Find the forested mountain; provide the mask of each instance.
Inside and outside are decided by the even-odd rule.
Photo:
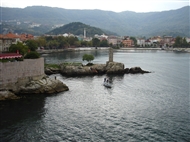
[[[74,22],[67,24],[61,27],[55,29],[47,33],[48,34],[56,35],[58,34],[71,33],[75,35],[83,35],[84,31],[85,28],[86,32],[86,33],[88,37],[92,37],[96,34],[99,34],[100,35],[104,33],[108,35],[111,33],[109,32],[107,32],[102,30],[98,28],[83,24],[84,23],[78,22]]]
[[[23,9],[19,8],[7,8],[1,7],[1,13],[0,17],[4,24],[9,24],[4,22],[7,20],[14,20],[22,22],[26,21],[31,22],[42,24],[41,27],[46,26],[46,29],[43,29],[42,32],[43,33],[50,31],[52,26],[58,24],[66,24],[74,22],[81,22],[91,26],[97,27],[106,30],[111,31],[119,35],[142,36],[166,35],[178,36],[189,36],[189,6],[184,7],[176,10],[165,11],[161,12],[157,12],[139,13],[128,11],[118,13],[110,11],[94,10],[71,10],[59,8],[52,7],[36,6],[30,6],[32,7],[27,7]],[[31,30],[35,30],[32,27]],[[40,31],[40,29],[37,30]]]

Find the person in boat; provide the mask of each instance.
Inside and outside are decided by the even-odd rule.
[[[104,78],[104,82],[106,82],[106,78]]]

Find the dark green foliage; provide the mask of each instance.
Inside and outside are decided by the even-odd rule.
[[[40,57],[39,53],[38,53],[35,51],[30,51],[32,52],[28,52],[24,58],[27,59],[36,59]]]
[[[100,46],[100,40],[97,38],[93,38],[92,41],[92,46],[96,47]]]
[[[135,37],[130,37],[130,39],[134,41],[134,45],[136,46],[137,45],[137,41]]]
[[[34,40],[30,40],[26,41],[26,44],[31,51],[36,51],[37,47],[37,42]]]
[[[100,47],[108,47],[109,45],[107,40],[102,40],[100,43]]]
[[[75,35],[83,35],[84,31],[84,29],[86,29],[86,33],[88,37],[92,37],[96,34],[100,34],[100,35],[104,33],[105,32],[100,29],[95,27],[92,27],[79,22],[72,22],[74,23],[70,23],[61,27],[55,29],[47,33],[48,34],[52,34],[54,35],[67,33],[71,33]]]
[[[83,62],[85,60],[88,62],[92,62],[90,61],[94,60],[94,56],[90,54],[84,54],[83,56],[83,60],[82,58]]]
[[[188,43],[187,43],[186,39],[179,36],[177,38],[176,36],[175,42],[173,46],[176,47],[184,47],[185,48],[190,47],[190,44]]]
[[[46,44],[44,46],[47,48],[54,49],[61,48],[59,49],[70,47],[77,47],[81,46],[81,44],[78,39],[79,38],[73,37],[64,37],[62,36],[58,37],[54,37],[54,38],[51,36],[47,37],[45,37],[45,40]]]
[[[28,51],[29,49],[27,46],[22,44],[23,43],[18,42],[17,44],[12,44],[9,49],[9,52],[16,53],[18,50],[20,54],[24,56]]]
[[[40,37],[34,41],[36,42],[36,43],[38,47],[45,47],[46,45],[46,39],[44,37]]]

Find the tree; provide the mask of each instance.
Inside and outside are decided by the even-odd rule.
[[[35,51],[30,51],[32,52],[27,53],[25,57],[23,58],[28,59],[35,59],[40,57],[39,53],[38,53]]]
[[[102,40],[100,43],[100,47],[108,47],[109,45],[107,40]]]
[[[58,47],[59,43],[55,40],[50,40],[47,44],[51,49],[56,48]]]
[[[135,37],[130,37],[130,39],[134,41],[134,45],[136,46],[137,45],[137,41]]]
[[[36,51],[37,47],[37,42],[33,40],[30,40],[26,41],[26,44],[31,51]]]
[[[100,40],[97,38],[93,38],[92,41],[92,46],[97,47],[100,45]]]
[[[90,61],[94,60],[94,56],[90,54],[84,54],[83,57],[83,61],[86,60],[88,62],[92,62]]]
[[[38,42],[37,43],[38,47],[45,47],[46,45],[46,39],[44,37],[40,37],[34,41]]]
[[[189,45],[186,40],[186,39],[179,36],[177,38],[176,36],[175,42],[173,46],[176,47],[188,47]]]
[[[88,42],[86,41],[81,41],[81,46],[85,47],[88,46]]]
[[[81,46],[81,42],[79,41],[75,41],[74,44],[75,47],[80,47]]]
[[[175,42],[173,46],[176,47],[180,47],[182,42],[182,38],[178,36],[177,38],[176,36]]]
[[[188,44],[185,38],[183,38],[182,43],[182,47],[188,47]]]
[[[24,56],[28,51],[29,48],[25,45],[22,44],[24,43],[19,42],[16,44],[12,44],[9,49],[10,52],[12,52],[16,53],[17,51],[22,55]]]
[[[66,40],[62,40],[61,42],[60,40],[59,48],[64,48],[69,46],[69,44]]]
[[[76,40],[78,42],[79,41],[77,37],[71,37],[73,36],[69,37],[68,36],[67,40],[70,45],[71,46],[75,46]]]

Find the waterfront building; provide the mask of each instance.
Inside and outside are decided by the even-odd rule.
[[[126,47],[130,47],[134,46],[134,41],[132,40],[127,36],[126,35],[122,41],[123,46]]]
[[[118,37],[114,36],[108,36],[108,44],[117,45],[118,45]]]
[[[145,45],[145,39],[143,38],[138,38],[137,41],[137,45],[141,46],[139,47],[144,47]]]
[[[161,42],[161,46],[165,47],[169,47],[173,46],[175,39],[171,36],[164,36]]]
[[[9,47],[13,44],[17,44],[19,42],[25,42],[23,41],[34,39],[34,36],[30,34],[26,34],[24,33],[20,35],[12,33],[13,32],[9,32],[9,33],[1,35],[0,36],[0,52],[5,52],[9,51]]]

